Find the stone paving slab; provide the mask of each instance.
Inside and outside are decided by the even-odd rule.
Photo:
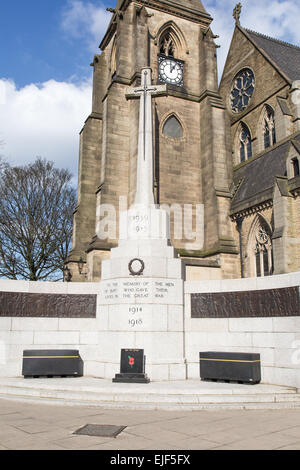
[[[36,403],[18,402],[0,398],[0,419],[1,423],[0,442],[0,450],[131,450],[259,450],[271,450],[275,449],[300,450],[300,409],[274,410],[237,410],[169,411],[117,410],[83,406],[52,405]],[[85,424],[118,424],[128,427],[115,438],[75,435],[72,433]]]

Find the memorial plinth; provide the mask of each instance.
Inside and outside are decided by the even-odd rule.
[[[101,343],[105,342],[105,348],[101,347],[101,361],[103,366],[105,378],[111,378],[118,372],[119,364],[120,350],[126,348],[144,349],[147,360],[146,372],[151,380],[166,380],[185,379],[185,370],[183,344],[183,271],[182,262],[169,242],[167,237],[161,238],[147,238],[141,235],[142,231],[138,230],[135,238],[131,231],[125,239],[125,228],[123,225],[123,237],[120,241],[119,246],[111,250],[111,259],[102,262],[102,279],[100,283],[100,317],[102,313],[107,325]],[[168,214],[162,214],[160,209],[152,209],[159,212],[158,217],[164,219],[166,230],[168,223]],[[129,210],[130,214],[123,213],[121,219],[125,224],[130,221],[133,212]]]

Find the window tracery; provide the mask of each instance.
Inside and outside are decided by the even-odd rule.
[[[231,109],[233,113],[239,113],[245,110],[248,106],[252,97],[254,91],[255,85],[255,79],[253,71],[249,68],[245,68],[238,73],[235,77],[232,84],[231,91],[230,95]]]
[[[265,149],[276,144],[276,132],[275,127],[274,112],[270,106],[265,106],[264,116],[263,121],[263,129],[264,143],[264,147]]]
[[[271,233],[267,225],[261,222],[256,224],[255,234],[254,239],[254,253],[251,255],[254,256],[254,266],[255,276],[260,277],[269,276],[273,274],[273,255],[272,246]]]
[[[162,37],[160,41],[160,48],[159,46],[160,53],[165,54],[163,55],[174,57],[176,56],[175,51],[176,50],[175,46],[174,41],[170,33],[170,31],[167,31]]]
[[[248,128],[245,124],[242,124],[240,129],[239,136],[239,156],[240,162],[243,162],[252,157],[252,144],[250,132]]]

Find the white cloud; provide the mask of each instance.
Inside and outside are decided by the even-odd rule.
[[[97,48],[111,18],[111,13],[107,12],[105,5],[101,2],[92,3],[88,1],[76,0],[68,0],[67,6],[63,11],[62,16],[61,27],[66,34],[72,38],[82,38],[89,48],[95,51]]]
[[[12,164],[19,165],[31,162],[38,156],[54,161],[57,166],[70,169],[76,179],[77,175],[79,144],[79,132],[91,110],[92,90],[92,81],[70,82],[59,82],[53,79],[40,84],[31,83],[18,90],[13,80],[0,79],[0,144],[4,143],[0,148],[0,153]],[[98,1],[68,0],[66,6],[62,11],[61,22],[61,29],[69,40],[81,39],[83,45],[87,46],[92,52],[96,52],[101,39],[105,32],[112,13],[107,12],[103,3]]]
[[[18,90],[13,81],[2,79],[0,83],[1,96],[0,109],[0,141],[4,141],[4,146],[1,147],[0,152],[7,159],[9,163],[17,165],[25,164],[34,160],[38,156],[54,161],[58,167],[67,168],[77,177],[79,139],[78,135],[83,125],[84,121],[91,111],[91,101],[92,91],[90,82],[85,82],[78,85],[70,83],[51,80],[41,84],[30,84]]]

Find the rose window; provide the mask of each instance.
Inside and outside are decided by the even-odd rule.
[[[252,70],[247,68],[248,69],[244,69],[237,74],[233,82],[230,97],[231,104],[231,108],[234,113],[239,113],[245,110],[249,104],[254,91],[255,85],[255,81],[254,74]]]

